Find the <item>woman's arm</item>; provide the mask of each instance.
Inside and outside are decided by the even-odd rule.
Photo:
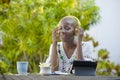
[[[84,60],[82,50],[82,43],[83,33],[83,29],[81,28],[77,28],[78,30],[78,34],[77,32],[78,39],[77,37],[78,41],[77,39],[77,45],[76,50],[77,48],[76,56],[77,54],[77,60]]]
[[[51,52],[52,54],[51,55],[50,62],[52,69],[52,71],[56,71],[58,68],[58,61],[57,48],[57,43],[53,43]]]
[[[57,47],[58,33],[58,28],[55,28],[53,32],[52,33],[53,45],[52,43],[51,56],[50,62],[52,69],[52,71],[54,71],[58,69],[58,58],[57,51]]]

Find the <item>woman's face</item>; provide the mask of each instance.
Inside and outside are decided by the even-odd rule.
[[[75,32],[75,27],[71,24],[65,21],[64,21],[62,22],[61,22],[58,28],[58,30],[60,37],[61,41],[66,42],[74,40],[74,32],[75,34],[74,30]]]

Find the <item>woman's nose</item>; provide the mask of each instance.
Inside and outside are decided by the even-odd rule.
[[[61,30],[58,31],[60,32],[66,32],[66,30],[65,29],[61,29]]]
[[[66,32],[65,29],[62,29],[61,32]]]

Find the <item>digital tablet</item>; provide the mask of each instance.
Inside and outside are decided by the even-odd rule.
[[[96,69],[97,65],[97,62],[89,61],[80,61],[77,60],[73,61],[73,68],[75,71],[74,75],[75,73],[75,75],[86,76],[95,76]]]

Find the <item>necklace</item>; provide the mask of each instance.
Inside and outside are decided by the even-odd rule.
[[[64,60],[66,59],[62,53],[61,52],[61,46],[62,45],[58,44],[58,51],[59,57],[61,60],[61,65],[62,63],[61,70],[63,72],[67,72],[67,73],[71,71],[71,69],[72,61],[70,60]]]

